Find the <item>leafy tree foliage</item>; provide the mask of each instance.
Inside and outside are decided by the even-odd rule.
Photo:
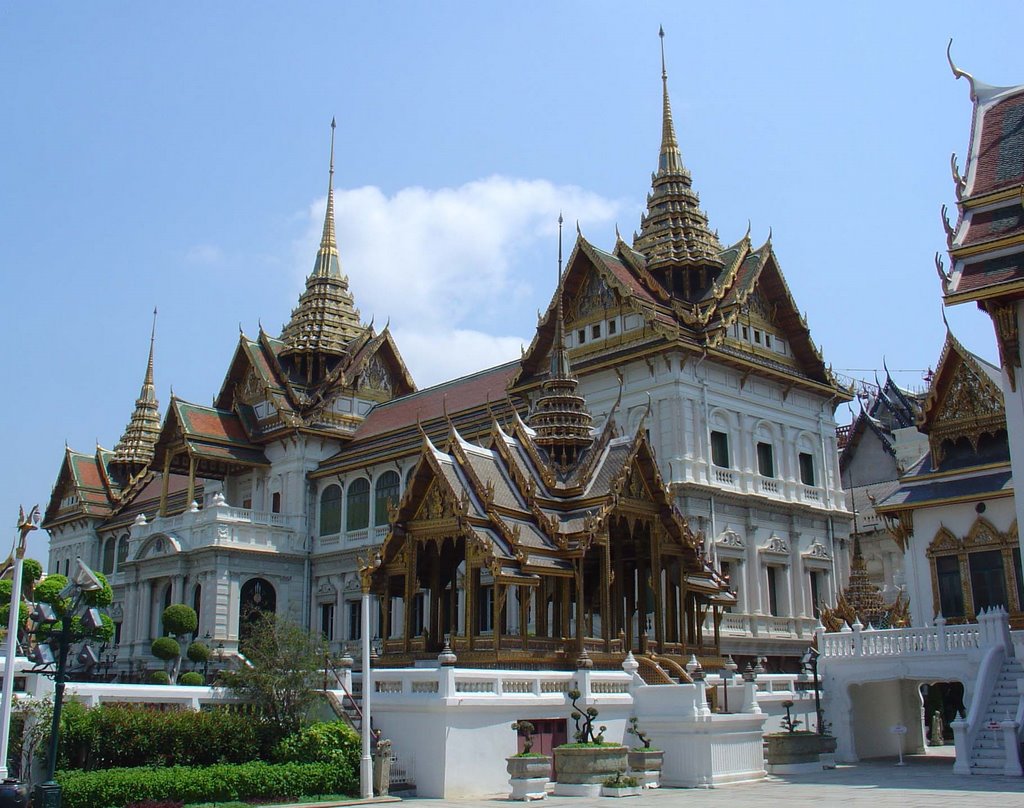
[[[194,609],[186,604],[179,603],[171,605],[164,609],[162,616],[163,626],[167,634],[177,637],[193,634],[198,626],[198,618]]]
[[[257,613],[252,616],[252,630],[241,649],[249,663],[225,678],[226,684],[254,705],[261,716],[281,738],[298,730],[305,715],[317,696],[317,684],[320,679],[319,667],[326,651],[320,634],[311,634],[295,622],[273,614]]]
[[[188,647],[186,653],[187,658],[192,662],[196,664],[201,664],[207,662],[211,655],[211,650],[206,644],[200,641],[194,641]]]
[[[179,644],[174,638],[167,636],[155,639],[151,647],[151,652],[158,658],[166,662],[174,660],[180,657],[181,651]]]

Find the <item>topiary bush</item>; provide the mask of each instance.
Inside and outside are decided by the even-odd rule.
[[[186,651],[186,655],[189,660],[196,664],[201,664],[207,662],[210,658],[211,652],[209,647],[201,641],[194,641],[188,647]]]
[[[190,671],[183,674],[178,678],[178,684],[185,686],[201,686],[205,684],[203,675],[197,672]]]
[[[195,633],[198,626],[198,619],[195,610],[183,603],[169,605],[162,613],[162,618],[164,629],[167,634],[179,637]]]
[[[170,685],[170,676],[167,671],[157,670],[150,673],[149,677],[149,681],[151,684],[164,685]]]
[[[358,783],[352,774],[327,763],[288,763],[274,764],[255,761],[243,764],[224,764],[205,767],[123,768],[100,771],[60,771],[55,777],[63,788],[62,801],[63,808],[96,808],[100,806],[121,806],[144,800],[180,800],[187,803],[222,802],[234,800],[288,801],[303,797],[334,794],[349,795],[357,793]]]
[[[170,661],[178,658],[181,653],[180,645],[174,638],[167,636],[154,639],[151,648],[152,654],[158,658],[165,661]]]

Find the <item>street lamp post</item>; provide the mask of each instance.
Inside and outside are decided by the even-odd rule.
[[[14,551],[14,564],[12,574],[12,586],[6,643],[6,653],[3,679],[2,700],[0,704],[0,782],[8,778],[8,752],[11,714],[13,703],[13,693],[14,673],[21,601],[21,582],[24,558],[28,534],[37,528],[40,521],[39,505],[35,505],[26,518],[24,508],[20,509],[18,529],[19,533],[18,543]]]
[[[36,786],[32,804],[37,808],[61,808],[61,787],[54,778],[58,750],[60,721],[67,674],[67,659],[72,641],[72,621],[83,604],[86,593],[102,590],[103,585],[90,568],[78,558],[76,575],[61,593],[61,599],[73,596],[72,605],[58,618],[53,609],[43,604],[38,604],[33,614],[36,623],[53,624],[60,620],[61,628],[57,638],[57,654],[56,659],[46,645],[38,644],[29,657],[38,666],[44,667],[55,663],[54,682],[54,703],[46,769],[46,780]],[[86,606],[81,617],[82,628],[90,632],[102,628],[102,621],[98,609]],[[91,648],[85,645],[77,658],[86,665],[95,664],[98,660]]]
[[[817,731],[819,735],[824,734],[824,725],[820,699],[820,691],[818,673],[818,662],[819,652],[813,647],[809,647],[801,659],[803,669],[811,671],[814,689],[816,715]]]

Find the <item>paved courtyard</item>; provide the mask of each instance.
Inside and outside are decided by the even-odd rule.
[[[957,776],[952,773],[952,759],[946,755],[909,756],[904,767],[895,766],[895,761],[868,762],[813,774],[772,777],[760,782],[722,786],[714,789],[663,789],[645,792],[640,798],[628,798],[623,806],[650,805],[656,808],[699,808],[703,806],[731,806],[735,808],[788,805],[869,805],[879,808],[894,806],[901,808],[934,808],[981,805],[1024,806],[1024,779],[989,776]],[[507,801],[503,795],[491,798],[456,800],[403,800],[408,806],[418,802],[429,803],[430,808],[449,805],[453,808],[492,808]],[[540,805],[550,808],[561,806],[568,808],[610,808],[610,799],[550,797]]]

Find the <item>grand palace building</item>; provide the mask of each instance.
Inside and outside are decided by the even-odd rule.
[[[394,665],[435,657],[446,639],[467,664],[569,665],[583,649],[602,665],[625,654],[768,656],[770,668],[801,654],[812,640],[821,605],[832,605],[848,574],[851,520],[840,481],[834,411],[851,396],[831,375],[792,296],[770,241],[722,243],[702,208],[677,143],[664,68],[661,143],[645,211],[630,244],[617,235],[607,250],[578,235],[556,277],[552,248],[553,296],[522,359],[418,390],[390,330],[361,322],[335,237],[332,134],[330,181],[322,238],[303,292],[280,334],[241,335],[211,406],[172,397],[162,416],[155,393],[152,339],[142,388],[129,422],[112,450],[65,451],[43,524],[50,536],[48,571],[66,573],[77,556],[107,575],[113,587],[119,669],[149,655],[165,606],[183,601],[199,612],[199,635],[233,655],[253,610],[274,611],[321,631],[335,652],[360,638],[362,586],[376,594],[371,626],[380,653]]]

